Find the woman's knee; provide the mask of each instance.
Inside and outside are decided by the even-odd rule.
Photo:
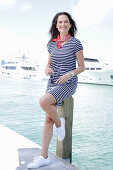
[[[42,109],[43,108],[45,110],[48,104],[47,99],[43,96],[39,99],[39,103]]]
[[[50,94],[47,94],[43,96],[39,99],[39,103],[41,107],[44,111],[47,111],[48,107],[56,103],[56,99]]]

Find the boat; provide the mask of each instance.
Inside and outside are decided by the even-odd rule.
[[[112,65],[105,63],[100,62],[98,59],[88,58],[84,58],[85,64],[85,71],[79,74],[78,77],[78,82],[81,83],[97,84],[104,85],[113,85],[113,65]]]
[[[0,72],[1,76],[5,76],[18,79],[25,79],[40,80],[42,77],[39,69],[39,65],[35,64],[37,63],[33,63],[26,61],[3,61],[2,59],[0,67]]]

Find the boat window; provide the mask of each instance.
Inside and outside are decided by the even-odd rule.
[[[22,69],[27,70],[28,70],[28,67],[21,67]]]
[[[90,62],[100,62],[96,59],[88,58],[84,58],[85,61]]]
[[[96,68],[96,70],[103,70],[100,68]]]
[[[87,68],[86,66],[85,70],[89,70],[88,66]]]
[[[8,66],[8,69],[16,70],[16,67],[14,66]]]
[[[35,67],[32,67],[32,70],[35,71],[36,70]]]
[[[16,70],[16,66],[3,66],[2,68],[6,69],[15,70]]]
[[[35,71],[36,70],[35,67],[20,67],[25,70],[30,70]]]
[[[90,70],[95,70],[95,68],[90,68]]]
[[[113,81],[113,75],[110,75],[110,77]]]

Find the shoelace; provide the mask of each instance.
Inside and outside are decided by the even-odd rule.
[[[42,158],[43,160],[42,156],[38,156],[34,157],[33,163],[34,162],[39,162]]]

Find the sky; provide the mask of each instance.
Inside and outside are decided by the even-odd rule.
[[[27,57],[34,61],[36,60],[40,65],[45,66],[47,62],[48,56],[47,49],[47,45],[49,38],[49,31],[51,24],[53,18],[58,12],[65,11],[71,14],[72,18],[74,19],[77,24],[78,31],[76,37],[80,40],[83,45],[84,49],[84,57],[95,58],[99,59],[100,61],[113,64],[113,21],[113,0],[56,0],[0,0],[0,59],[5,59],[9,57],[13,58],[14,57],[22,56],[23,54]]]

